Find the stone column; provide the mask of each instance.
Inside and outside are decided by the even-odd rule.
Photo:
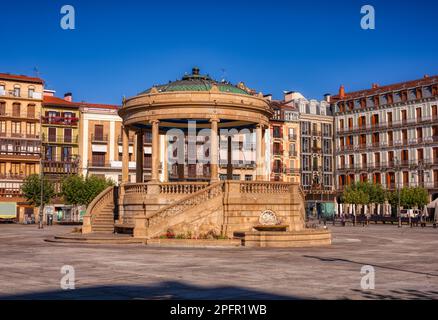
[[[143,131],[140,130],[136,132],[136,179],[136,183],[143,183],[143,166],[144,152],[144,148],[143,135],[144,135]]]
[[[263,136],[263,126],[259,123],[256,127],[256,180],[260,181],[264,180],[263,163],[264,165],[264,156],[263,152],[264,148],[263,143],[264,145]]]
[[[232,136],[228,136],[227,141],[227,180],[232,180],[233,178],[233,174],[232,155]]]
[[[154,182],[158,182],[159,172],[159,161],[160,157],[159,150],[159,121],[157,120],[153,120],[151,121],[152,127],[152,172],[151,181]]]
[[[122,151],[122,183],[126,183],[129,182],[129,130],[127,127],[123,127],[122,130],[122,146],[123,144]]]
[[[210,169],[211,175],[210,182],[212,183],[218,181],[218,124],[219,120],[217,119],[210,119],[211,125],[210,147]]]
[[[169,171],[167,155],[168,152],[167,139],[166,135],[162,135],[160,138],[160,146],[162,146],[163,150],[163,160],[162,158],[163,164],[163,178],[164,182],[168,182],[169,180]]]

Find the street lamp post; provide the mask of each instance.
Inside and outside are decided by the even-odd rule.
[[[400,174],[399,176],[400,170],[400,165],[398,157],[396,159],[396,168],[395,166],[397,176],[395,180],[396,180],[397,187],[398,201],[397,209],[398,219],[398,227],[401,228],[402,226],[401,214],[400,209],[400,205],[401,201],[400,196]]]
[[[40,199],[39,218],[39,224],[38,228],[41,229],[43,229],[43,191],[44,193],[43,186],[43,147],[41,143],[40,148]],[[42,118],[40,115],[40,129],[42,126]]]

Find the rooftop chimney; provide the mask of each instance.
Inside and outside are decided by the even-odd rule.
[[[372,85],[372,89],[375,89],[379,87],[380,86],[376,83],[373,83]]]
[[[426,74],[424,76],[425,79],[429,78],[429,76],[430,75]]]
[[[340,99],[346,98],[345,97],[345,90],[344,85],[341,85],[339,89],[339,95]]]
[[[325,95],[324,93],[324,100],[329,103],[330,103],[331,98],[331,94],[330,93],[326,93]]]
[[[267,94],[263,96],[263,97],[269,101],[273,100],[272,99],[272,94]]]
[[[70,92],[66,93],[64,95],[64,100],[70,102],[72,102],[72,93]]]

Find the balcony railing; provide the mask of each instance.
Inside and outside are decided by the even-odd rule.
[[[399,148],[409,146],[414,146],[420,144],[422,145],[435,144],[438,142],[438,136],[432,136],[425,138],[421,138],[407,139],[396,141],[381,142],[377,142],[370,144],[365,144],[349,145],[339,146],[336,148],[337,152],[349,152],[356,151],[373,150],[385,148],[392,148],[390,147]]]
[[[15,138],[31,140],[40,140],[40,136],[37,134],[32,134],[18,133],[4,132],[0,132],[0,139],[15,139]]]
[[[79,167],[79,163],[77,158],[70,158],[72,159],[58,160],[42,160],[43,168],[43,169],[45,173],[66,174],[73,174],[78,173]]]
[[[298,154],[297,151],[289,151],[289,157],[297,157]]]
[[[45,124],[61,125],[72,126],[77,126],[78,124],[79,118],[73,117],[56,117],[50,116],[48,117],[42,117],[42,123]]]
[[[296,141],[297,139],[297,135],[295,134],[289,134],[289,141]]]
[[[129,138],[128,136],[128,140],[129,144],[134,144],[134,140],[135,140],[133,136],[130,136]],[[118,144],[123,144],[123,140],[121,136],[119,134],[118,139]]]
[[[364,131],[382,129],[391,129],[399,127],[408,126],[412,126],[416,125],[421,124],[431,123],[437,120],[437,116],[433,116],[431,117],[425,117],[410,119],[405,119],[397,121],[385,122],[378,123],[359,126],[360,125],[351,126],[344,128],[338,128],[338,133],[344,134],[351,133],[356,133]]]
[[[0,179],[3,180],[23,180],[28,176],[22,173],[0,173]]]
[[[18,94],[14,91],[0,90],[0,96],[13,97],[20,98],[24,98],[41,100],[42,98],[42,93],[40,92],[21,92],[21,90]]]
[[[21,188],[4,188],[0,187],[0,198],[19,198],[23,196]]]
[[[231,165],[232,165],[233,168],[247,168],[252,169],[256,167],[256,162],[254,161],[246,161],[240,160],[237,162],[233,161]],[[225,161],[220,161],[219,164],[221,168],[223,168],[227,167],[228,163]]]
[[[72,136],[58,136],[44,135],[43,133],[42,139],[43,143],[53,143],[72,144],[78,144],[79,139],[78,135]]]
[[[33,147],[32,151],[27,150],[19,148],[21,149],[19,150],[10,150],[0,149],[0,158],[6,158],[4,157],[10,158],[14,158],[18,157],[24,160],[25,159],[32,161],[38,160],[40,159],[40,155],[39,150],[35,151],[37,149]]]
[[[40,119],[40,114],[38,113],[36,113],[22,112],[18,113],[0,112],[0,118],[13,118],[18,119],[35,120],[35,121]]]
[[[92,133],[91,138],[92,143],[108,143],[108,135],[97,135],[93,134]]]

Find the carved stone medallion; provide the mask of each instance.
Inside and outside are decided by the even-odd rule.
[[[278,221],[276,214],[271,210],[264,210],[261,214],[259,218],[259,223],[262,225],[275,225],[279,222]]]

